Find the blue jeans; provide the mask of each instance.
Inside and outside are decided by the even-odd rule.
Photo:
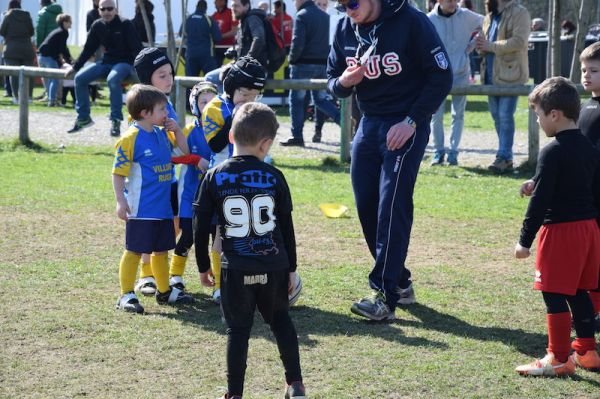
[[[490,112],[494,121],[496,131],[498,136],[499,144],[498,149],[496,154],[496,158],[513,161],[513,147],[515,128],[514,114],[516,110],[518,96],[489,96],[488,99]]]
[[[48,100],[50,104],[56,101],[56,99],[58,88],[58,79],[52,79],[44,78],[43,82],[48,95]],[[54,58],[46,56],[38,55],[38,62],[41,67],[58,69],[59,67],[57,62]]]
[[[451,103],[451,125],[450,148],[449,153],[457,154],[464,126],[464,113],[466,105],[467,97],[462,95],[458,96],[452,94]],[[445,153],[444,138],[444,127],[443,118],[445,110],[445,100],[431,119],[431,129],[433,136],[433,142],[436,152]],[[468,75],[454,78],[453,85],[459,86],[468,84]]]
[[[109,88],[110,110],[110,119],[123,121],[122,106],[123,104],[121,83],[134,72],[133,66],[127,63],[105,64],[99,62],[83,68],[75,75],[75,80],[76,110],[78,115],[78,119],[83,120],[90,117],[90,103],[88,86],[95,80],[102,77],[106,77],[107,83]]]
[[[293,137],[303,140],[303,128],[305,117],[304,99],[306,95],[306,90],[291,90],[289,94],[290,113],[292,125],[291,129]],[[316,65],[299,64],[290,66],[290,79],[326,79],[326,65]],[[340,122],[340,112],[335,105],[327,99],[327,93],[323,90],[310,90],[312,100],[316,107],[332,118],[338,125]]]

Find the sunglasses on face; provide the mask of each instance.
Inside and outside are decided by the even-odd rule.
[[[100,10],[98,11],[105,12],[103,11],[111,12],[116,8],[114,7],[103,7],[98,9]]]
[[[350,0],[344,4],[338,3],[335,7],[336,10],[340,12],[346,12],[347,9],[354,10],[358,9],[359,7],[359,0]]]

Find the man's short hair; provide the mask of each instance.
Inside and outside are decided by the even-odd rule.
[[[280,0],[277,0],[273,3],[275,8],[279,8],[283,6],[283,11],[285,14],[286,10],[286,4],[284,3]]]
[[[585,48],[582,52],[579,58],[580,58],[580,62],[587,61],[600,61],[600,42],[594,42],[594,43]]]
[[[580,110],[580,98],[576,88],[569,80],[563,77],[553,77],[545,80],[539,85],[535,87],[528,97],[529,105],[533,108],[536,104],[541,108],[546,115],[553,110],[558,110],[562,112],[565,117],[577,122]]]
[[[243,6],[248,6],[250,4],[250,0],[240,0],[240,4]]]
[[[61,13],[56,17],[56,21],[59,27],[62,27],[63,22],[67,22],[71,21],[71,17],[70,15],[65,13]]]
[[[251,146],[255,145],[264,139],[274,139],[276,135],[279,126],[274,112],[271,108],[264,104],[256,102],[250,102],[242,105],[236,112],[232,122],[231,130],[233,133],[233,139],[236,144],[243,146]]]
[[[167,103],[167,96],[154,86],[141,84],[134,84],[129,90],[126,97],[126,103],[127,109],[133,120],[142,120],[142,111],[152,112],[154,108],[157,104]]]
[[[201,13],[206,12],[207,8],[207,2],[204,0],[199,0],[196,5],[196,11]]]
[[[48,6],[49,5],[53,3],[53,1],[51,0],[41,0],[41,3],[42,7]]]

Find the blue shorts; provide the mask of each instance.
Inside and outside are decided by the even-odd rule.
[[[151,220],[143,220],[133,219],[126,222],[126,243],[125,247],[128,251],[140,253],[164,252],[175,248],[175,235],[173,219]]]

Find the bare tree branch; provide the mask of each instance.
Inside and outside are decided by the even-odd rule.
[[[575,36],[575,47],[573,53],[573,57],[571,61],[571,65],[570,80],[573,82],[579,82],[581,75],[579,57],[585,46],[585,36],[596,14],[597,1],[593,0],[581,0],[578,18],[576,35]]]
[[[153,33],[151,27],[147,12],[144,2],[146,1],[142,0],[137,0],[137,4],[140,9],[142,16],[146,33],[149,47],[154,47]]]

